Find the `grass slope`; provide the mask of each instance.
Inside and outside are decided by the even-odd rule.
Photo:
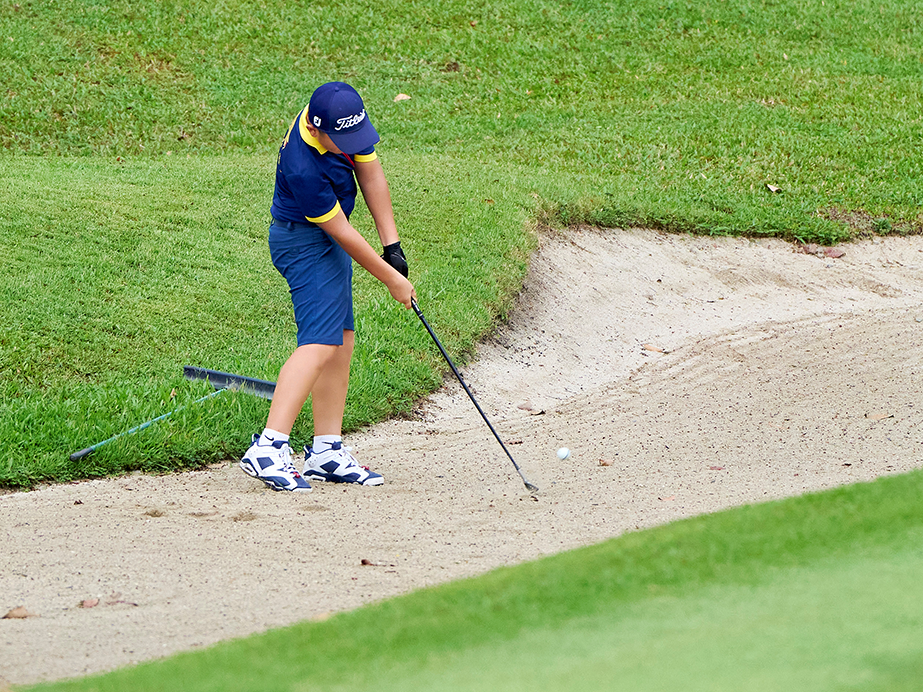
[[[188,404],[208,391],[204,385],[183,382],[182,365],[197,365],[272,380],[294,347],[294,325],[287,287],[270,262],[266,239],[273,160],[268,157],[222,157],[118,163],[97,158],[45,161],[34,159],[0,161],[0,178],[9,192],[0,192],[0,215],[9,220],[0,229],[0,249],[11,262],[9,317],[0,331],[0,434],[9,442],[0,456],[0,484],[23,486],[48,478],[63,481],[138,468],[155,471],[205,463],[237,454],[252,431],[262,429],[269,403],[241,393],[187,408],[144,432],[101,448],[83,462],[70,463],[68,454]],[[492,192],[497,205],[472,194],[481,165],[444,160],[424,171],[407,154],[387,157],[395,188],[394,200],[421,305],[449,348],[461,355],[495,320],[498,299],[517,290],[534,237],[522,231],[528,211],[511,203],[501,187]],[[414,314],[399,307],[368,274],[355,273],[358,340],[345,425],[351,429],[409,409],[416,398],[439,385],[439,356]],[[375,235],[367,210],[362,206],[352,218],[358,227]],[[309,421],[302,420],[296,432],[303,440],[311,433]],[[464,192],[446,180],[465,179]],[[429,199],[423,206],[411,188]],[[5,213],[13,205],[27,213]],[[442,220],[438,229],[431,226],[433,216]]]
[[[42,154],[151,155],[271,150],[315,83],[334,78],[353,80],[367,95],[375,120],[393,149],[517,163],[528,178],[532,169],[591,173],[603,195],[594,206],[604,217],[687,230],[769,233],[836,239],[848,229],[830,218],[859,213],[864,222],[919,231],[921,119],[920,51],[923,41],[921,2],[706,0],[702,2],[504,0],[492,3],[457,0],[427,5],[409,0],[346,4],[243,0],[218,3],[72,2],[25,3],[0,9],[0,63],[10,77],[0,111],[0,140],[10,151]],[[773,199],[764,184],[781,186],[785,193]],[[411,101],[392,102],[398,92],[411,95]],[[634,194],[619,194],[627,182]]]
[[[793,499],[726,511],[624,536],[605,543],[404,596],[315,623],[306,623],[98,677],[30,688],[34,690],[262,690],[638,690],[890,690],[915,689],[923,666],[923,644],[918,635],[923,619],[923,587],[918,577],[923,564],[922,471]]]

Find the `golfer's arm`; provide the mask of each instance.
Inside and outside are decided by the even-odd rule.
[[[364,199],[375,223],[382,245],[386,246],[399,241],[398,233],[396,228],[389,188],[380,160],[376,158],[371,161],[355,162],[355,175]]]
[[[351,224],[341,209],[331,220],[317,224],[321,228],[339,244],[350,256],[354,260],[376,278],[386,285],[394,284],[395,278],[404,279],[391,265],[384,261],[366,240]]]

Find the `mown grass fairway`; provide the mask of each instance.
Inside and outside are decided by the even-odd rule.
[[[911,690],[918,683],[923,657],[923,586],[918,578],[923,565],[923,513],[920,509],[923,473],[917,472],[799,498],[739,508],[625,536],[606,543],[405,596],[315,623],[307,623],[103,676],[28,689],[103,692],[109,690],[484,690],[788,690]]]

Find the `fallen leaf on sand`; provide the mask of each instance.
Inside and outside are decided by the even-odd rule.
[[[883,411],[879,413],[866,413],[865,416],[866,418],[875,422],[894,417],[893,414],[884,413]]]
[[[38,615],[28,610],[23,606],[14,608],[5,614],[2,619],[23,619],[35,617],[38,617]]]
[[[801,243],[796,246],[797,250],[805,254],[835,259],[843,257],[846,253],[842,248],[822,246],[812,243]]]
[[[81,608],[92,608],[97,606],[100,602],[98,598],[89,598],[83,600],[80,605]]]
[[[721,466],[710,466],[709,469],[712,470],[717,471],[724,470],[725,467]]]
[[[675,500],[675,495],[670,495],[672,496],[664,497],[659,497],[658,499],[662,501],[671,501]]]
[[[535,409],[531,401],[527,400],[517,405],[518,409],[529,412],[531,416],[532,415],[543,415],[546,411],[543,409]]]
[[[398,102],[408,100],[412,99],[410,98],[412,97],[408,95],[403,93],[399,93],[394,99],[394,102]]]
[[[644,344],[642,348],[647,351],[650,351],[664,354],[669,353],[669,351],[655,345],[648,343],[649,344]]]
[[[612,466],[612,461],[601,459],[599,459],[599,466]]]
[[[381,566],[394,567],[395,565],[393,564],[377,563],[367,559],[363,558],[360,562],[361,565],[366,566]]]

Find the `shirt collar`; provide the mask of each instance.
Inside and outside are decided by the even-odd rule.
[[[307,119],[308,115],[308,108],[305,107],[299,119],[299,131],[302,138],[305,143],[314,148],[322,155],[327,153],[328,151],[319,141],[318,139],[311,135],[308,129],[308,123]]]

